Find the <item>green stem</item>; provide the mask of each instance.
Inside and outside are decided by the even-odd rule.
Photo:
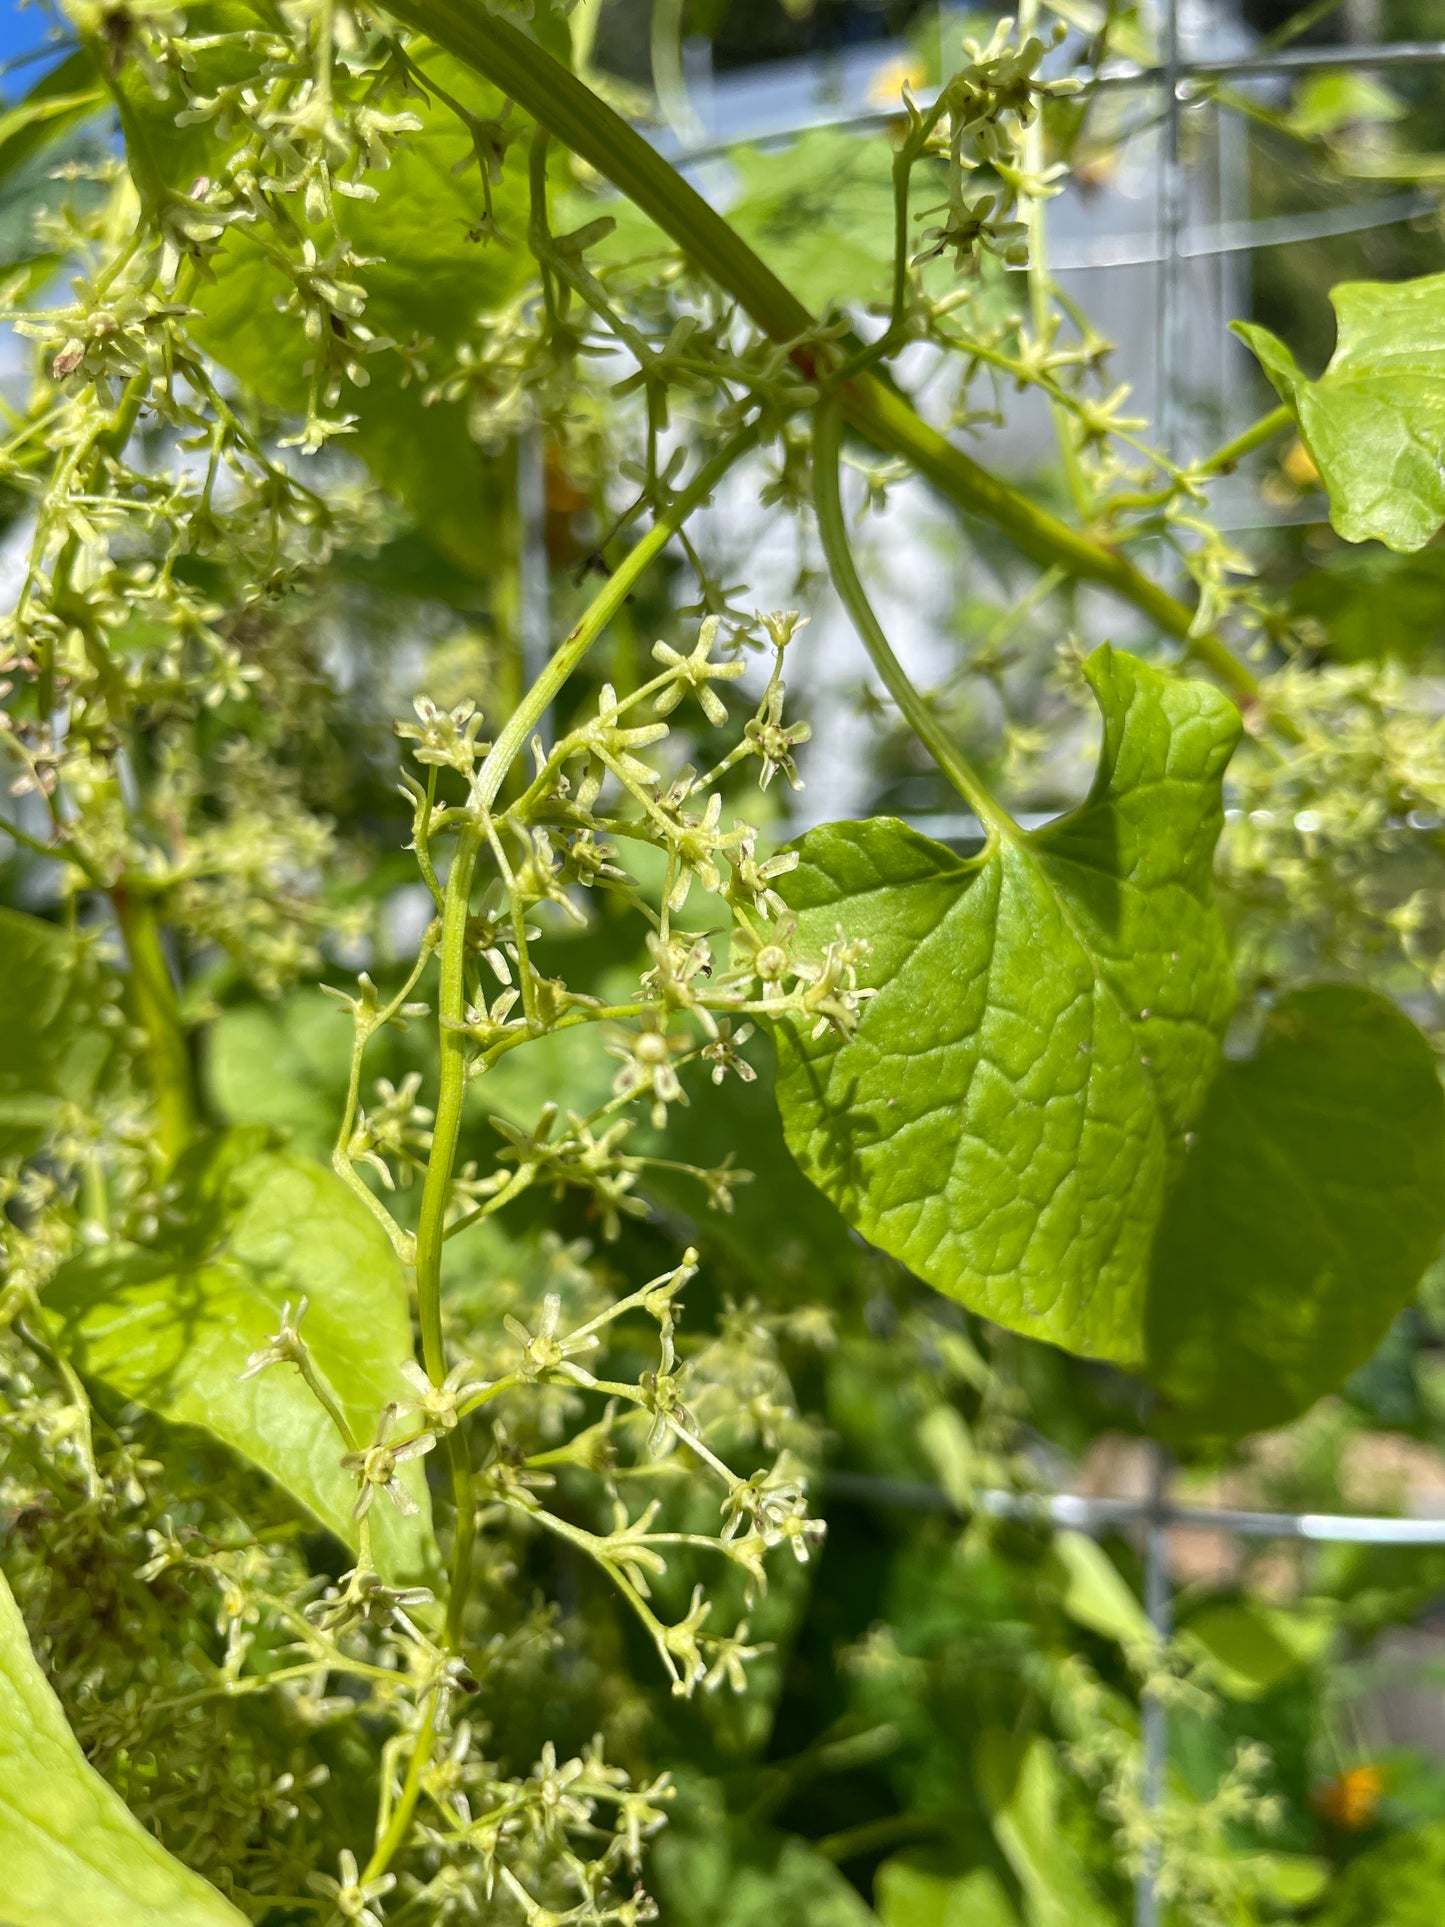
[[[145,1056],[157,1108],[159,1141],[168,1159],[173,1161],[195,1135],[200,1121],[192,1067],[179,1003],[162,947],[159,924],[152,903],[117,885],[110,893],[130,964],[130,996],[133,1013],[145,1036]]]
[[[417,1231],[416,1270],[423,1362],[432,1383],[441,1384],[447,1371],[441,1316],[440,1274],[466,1079],[466,1048],[463,1034],[456,1026],[464,1015],[466,935],[471,890],[486,819],[514,761],[558,693],[650,563],[695,509],[705,502],[727,471],[757,440],[757,427],[750,426],[736,433],[663,512],[612,575],[508,720],[476,776],[471,800],[475,816],[461,827],[443,899],[438,1012],[441,1062],[437,1108]],[[468,1590],[475,1525],[470,1460],[464,1434],[459,1427],[448,1435],[448,1449],[456,1514],[447,1625],[450,1643],[457,1644]]]
[[[360,1877],[361,1885],[368,1884],[384,1873],[404,1840],[420,1796],[423,1775],[430,1764],[438,1700],[438,1693],[434,1688],[427,1701],[424,1715],[411,1756],[400,1796],[385,1829]]]
[[[629,598],[638,579],[695,510],[708,499],[724,476],[757,441],[759,429],[754,423],[737,432],[701,469],[693,481],[664,508],[613,574],[547,664],[497,738],[476,778],[473,801],[482,811],[490,811],[510,767],[562,688],[615,614]]]
[[[432,1384],[440,1385],[447,1373],[441,1313],[440,1278],[445,1225],[461,1122],[466,1076],[466,1053],[463,1035],[455,1026],[464,1014],[466,941],[471,890],[482,834],[477,824],[467,823],[460,832],[444,892],[438,1008],[440,1061],[439,1096],[418,1224],[416,1270],[423,1362]],[[448,1434],[447,1447],[455,1513],[447,1626],[448,1642],[456,1648],[469,1587],[475,1524],[470,1456],[464,1433],[458,1427]]]
[[[423,1362],[433,1384],[440,1384],[446,1375],[440,1300],[440,1270],[445,1224],[460,1126],[466,1074],[466,1053],[464,1035],[453,1026],[464,1017],[466,934],[471,888],[483,832],[469,823],[462,828],[447,879],[443,903],[438,1006],[440,1057],[438,1102],[417,1231],[417,1286]]]
[[[813,449],[814,497],[820,533],[832,579],[868,654],[900,712],[943,771],[985,826],[1013,828],[1012,821],[943,730],[928,704],[912,683],[891,648],[866,595],[854,563],[841,498],[839,478],[842,426],[838,410],[825,402],[815,416]]]
[[[1294,416],[1288,406],[1281,404],[1208,456],[1190,466],[1189,476],[1214,476],[1231,472],[1241,460],[1293,424]]]
[[[516,26],[465,0],[386,0],[386,10],[496,85],[645,212],[777,342],[798,344],[794,358],[806,376],[817,375],[816,351],[800,339],[816,330],[814,317],[729,225],[631,126]],[[839,404],[850,425],[884,451],[901,457],[961,508],[990,521],[1042,567],[1062,566],[1070,576],[1106,586],[1186,645],[1238,695],[1252,694],[1254,679],[1215,636],[1191,636],[1192,612],[1115,550],[1061,522],[955,447],[920,418],[906,399],[879,376],[859,372],[839,389]]]

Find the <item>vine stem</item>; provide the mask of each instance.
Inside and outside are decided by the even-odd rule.
[[[946,776],[986,827],[1012,832],[1016,826],[941,727],[939,721],[896,657],[870,604],[854,562],[841,500],[840,477],[842,422],[838,409],[825,401],[815,414],[813,447],[814,497],[821,539],[833,582],[873,663],[900,712]]]
[[[400,1795],[382,1837],[378,1841],[360,1877],[363,1886],[376,1879],[386,1871],[405,1837],[421,1793],[423,1776],[430,1765],[439,1695],[434,1688],[427,1701],[423,1718],[411,1755]]]
[[[130,997],[134,1015],[145,1037],[144,1052],[156,1099],[159,1142],[169,1161],[173,1161],[197,1132],[199,1117],[193,1072],[178,1000],[162,946],[159,923],[151,902],[117,885],[110,894],[130,965]]]
[[[770,339],[793,346],[793,360],[808,379],[820,374],[815,349],[803,339],[817,330],[813,315],[698,192],[612,108],[516,26],[467,0],[384,0],[385,10],[495,85],[648,214],[696,264],[731,295]],[[993,523],[1030,559],[1108,588],[1179,640],[1239,698],[1255,694],[1256,679],[1216,635],[1192,633],[1193,612],[1108,544],[1068,526],[953,445],[922,419],[889,380],[862,370],[838,386],[838,403],[851,426],[881,449],[902,458],[962,509]]]
[[[473,802],[483,811],[490,811],[508,771],[559,692],[611,619],[627,601],[637,581],[694,512],[708,500],[724,476],[759,440],[759,424],[752,423],[735,432],[699,471],[693,481],[656,514],[655,521],[620,564],[549,661],[499,735],[476,777]]]
[[[469,811],[462,821],[442,900],[438,1010],[440,1062],[438,1098],[417,1229],[416,1278],[423,1365],[433,1384],[442,1384],[447,1370],[441,1311],[441,1264],[467,1077],[466,1044],[460,1025],[465,1015],[467,925],[477,861],[490,821],[490,813],[510,769],[555,698],[647,568],[696,509],[705,503],[728,470],[757,443],[758,426],[752,423],[736,432],[663,511],[622,561],[557,650],[502,729],[474,779]],[[458,1427],[448,1434],[448,1454],[456,1513],[447,1622],[449,1640],[456,1645],[469,1586],[474,1527],[470,1460],[464,1433]]]

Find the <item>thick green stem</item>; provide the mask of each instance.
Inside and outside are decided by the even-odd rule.
[[[161,944],[160,927],[152,903],[118,886],[110,892],[130,965],[130,999],[133,1015],[145,1038],[144,1055],[156,1103],[160,1144],[168,1159],[174,1160],[198,1131],[199,1115],[193,1071],[178,1000]]]
[[[719,214],[618,114],[514,25],[465,0],[386,0],[387,12],[429,38],[498,87],[650,216],[774,341],[795,343],[815,329],[814,317]],[[1111,547],[1072,529],[966,455],[922,420],[903,396],[876,374],[864,372],[841,384],[838,399],[847,422],[881,449],[903,458],[958,506],[991,522],[1042,567],[1061,566],[1073,578],[1098,582],[1147,615],[1243,697],[1253,693],[1254,679],[1216,637],[1191,635],[1192,612]],[[814,349],[803,343],[795,356],[806,374],[817,374]]]
[[[444,1231],[460,1127],[466,1075],[465,1039],[457,1026],[464,1016],[466,936],[471,888],[483,833],[470,822],[462,827],[448,877],[443,900],[438,1007],[440,1056],[439,1094],[418,1225],[416,1269],[423,1362],[433,1384],[441,1384],[447,1372],[443,1340],[440,1298],[440,1273]]]
[[[447,1212],[461,1122],[466,1078],[466,1056],[463,1034],[455,1027],[464,1014],[466,940],[471,890],[482,834],[478,826],[468,822],[461,830],[444,892],[438,1004],[440,1063],[439,1094],[417,1232],[416,1273],[423,1362],[432,1384],[441,1384],[447,1373],[441,1313],[440,1274]],[[447,1623],[449,1644],[457,1645],[469,1586],[475,1523],[470,1456],[464,1432],[459,1427],[448,1433],[447,1448],[455,1514]]]
[[[820,533],[832,580],[874,665],[900,712],[942,770],[986,827],[1012,827],[1011,820],[949,738],[894,654],[868,599],[854,564],[840,493],[841,420],[834,406],[823,404],[815,417],[813,456],[814,497]]]

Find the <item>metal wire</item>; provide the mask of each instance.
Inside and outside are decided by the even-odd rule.
[[[1212,83],[1286,78],[1297,74],[1351,68],[1381,70],[1402,66],[1445,64],[1445,40],[1389,43],[1374,47],[1305,47],[1215,61],[1184,59],[1156,66],[1111,59],[1094,68],[1085,64],[1070,70],[1086,91],[1150,88],[1172,83],[1186,104],[1207,97]],[[657,131],[655,144],[677,166],[722,159],[740,146],[787,144],[808,133],[882,130],[900,120],[900,109],[896,105],[788,116],[770,122],[766,119],[697,141],[682,141],[669,131]],[[914,96],[920,108],[933,105],[938,90],[922,89]]]
[[[1245,1538],[1418,1547],[1445,1546],[1445,1518],[1405,1518],[1383,1515],[1272,1512],[1173,1504],[1160,1494],[1137,1498],[1109,1498],[1067,1493],[1036,1493],[980,1488],[965,1508],[938,1487],[922,1482],[894,1480],[844,1472],[829,1472],[825,1482],[828,1493],[887,1509],[935,1512],[963,1518],[975,1513],[1096,1534],[1133,1527],[1209,1530]]]

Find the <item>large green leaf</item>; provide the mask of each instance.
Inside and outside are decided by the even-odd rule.
[[[25,1627],[4,1575],[0,1572],[0,1863],[3,1867],[0,1913],[6,1927],[238,1927],[244,1918],[203,1879],[173,1858],[139,1823],[85,1758],[30,1647]]]
[[[1150,1374],[1169,1400],[1160,1422],[1167,1427],[1231,1436],[1288,1421],[1367,1359],[1415,1288],[1445,1234],[1445,1105],[1430,1048],[1415,1027],[1385,998],[1348,986],[1320,986],[1293,993],[1272,1012],[1254,1056],[1224,1065],[1209,1094],[1181,1180],[1169,1203],[1156,1248],[1148,1314]]]
[[[1286,346],[1267,330],[1254,324],[1234,324],[1297,419],[1302,441],[1328,490],[1333,528],[1349,542],[1376,539],[1399,551],[1414,551],[1428,542],[1445,519],[1445,291],[1445,274],[1399,283],[1340,283],[1330,295],[1338,320],[1338,346],[1319,380],[1306,378]]]
[[[996,829],[982,855],[966,860],[892,819],[826,826],[805,836],[786,893],[804,939],[821,951],[837,928],[872,945],[859,978],[876,989],[853,1036],[814,1038],[786,1022],[776,1025],[779,1101],[789,1145],[802,1168],[862,1232],[931,1283],[1000,1323],[1089,1355],[1133,1363],[1141,1357],[1148,1255],[1171,1169],[1213,1074],[1232,991],[1224,939],[1212,898],[1211,859],[1221,821],[1220,778],[1240,730],[1235,709],[1207,684],[1175,679],[1104,647],[1086,669],[1104,716],[1104,740],[1093,792],[1080,809],[1038,833]]]
[[[46,921],[11,910],[0,909],[0,1156],[22,1155],[34,1149],[54,1126],[66,1102],[83,1102],[91,1093],[110,1046],[110,1034],[98,1024],[97,1004],[85,975],[81,950],[69,933]]]
[[[423,360],[432,378],[447,372],[482,312],[506,302],[534,270],[522,241],[526,224],[525,161],[514,153],[491,193],[503,239],[474,242],[486,212],[486,195],[469,136],[458,119],[442,104],[410,99],[403,104],[423,121],[421,131],[404,136],[385,172],[370,176],[377,200],[337,199],[338,216],[347,239],[366,264],[356,273],[368,296],[363,320],[372,333],[405,344],[424,341]],[[402,356],[389,351],[364,356],[367,386],[346,388],[337,409],[358,419],[346,442],[385,486],[404,499],[429,541],[473,576],[485,575],[492,560],[499,480],[470,436],[463,402],[423,403],[427,380],[417,379]],[[305,408],[312,351],[299,317],[277,311],[292,283],[264,257],[258,239],[238,224],[214,261],[215,277],[197,289],[197,337],[213,356],[270,404],[293,412]],[[130,88],[130,104],[169,180],[184,191],[197,176],[223,174],[228,150],[205,126],[175,127],[179,98],[158,101],[139,78]],[[440,51],[417,49],[418,64],[455,99],[483,120],[502,113],[502,97]],[[234,53],[201,48],[193,83],[201,93],[241,78]],[[191,23],[255,24],[247,11],[226,5],[191,10]],[[319,231],[314,240],[323,259],[331,242]],[[225,60],[230,68],[211,72],[210,65]]]
[[[235,1131],[203,1147],[177,1166],[177,1224],[158,1249],[108,1245],[65,1266],[46,1295],[47,1307],[63,1321],[63,1338],[81,1371],[176,1422],[203,1426],[270,1474],[316,1517],[355,1548],[354,1482],[338,1463],[345,1446],[293,1365],[276,1365],[242,1380],[248,1359],[276,1333],[285,1303],[310,1300],[302,1331],[316,1366],[360,1440],[369,1444],[382,1407],[409,1394],[398,1368],[413,1349],[402,1271],[386,1237],[362,1204],[328,1171],[297,1155],[266,1148],[264,1133]],[[405,1518],[383,1497],[371,1508],[377,1563],[385,1574],[416,1574],[427,1566],[430,1544],[429,1505],[421,1466],[411,1461],[401,1479],[418,1512]]]

